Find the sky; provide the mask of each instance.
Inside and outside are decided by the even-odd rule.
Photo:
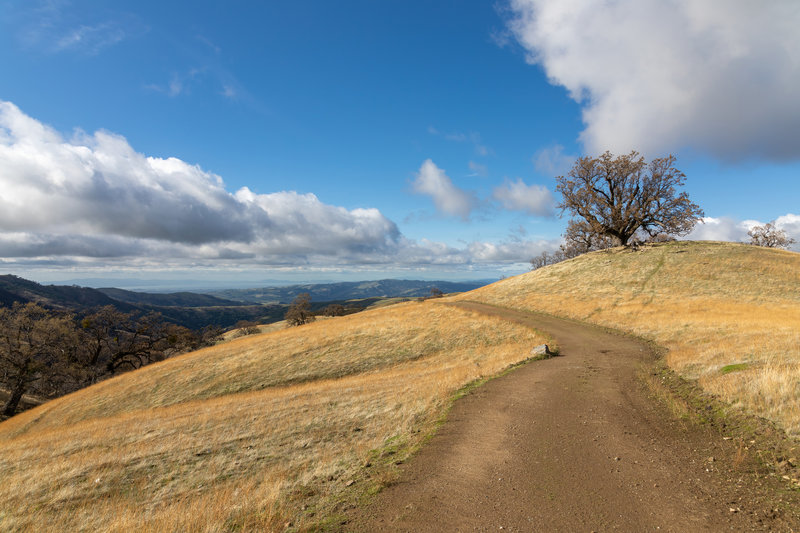
[[[375,1],[191,2],[52,0],[7,0],[0,4],[0,271],[44,282],[97,279],[162,280],[169,284],[333,281],[387,278],[424,279],[494,279],[527,271],[531,257],[557,248],[568,219],[559,212],[555,177],[567,173],[577,157],[637,151],[648,159],[675,154],[690,198],[704,209],[706,218],[687,238],[744,241],[751,226],[771,221],[800,241],[800,19],[797,0],[623,0]]]

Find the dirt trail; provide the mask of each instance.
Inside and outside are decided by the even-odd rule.
[[[457,402],[433,440],[405,467],[398,483],[384,490],[368,508],[359,511],[344,528],[349,531],[621,531],[793,531],[797,527],[769,496],[749,485],[754,475],[735,471],[727,461],[733,445],[715,431],[704,430],[672,419],[661,406],[650,399],[637,372],[654,359],[649,347],[639,341],[566,320],[464,302],[455,305],[536,328],[555,337],[562,351],[559,357],[527,364],[499,379],[494,379]]]

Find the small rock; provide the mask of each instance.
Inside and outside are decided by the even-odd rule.
[[[345,483],[346,488],[352,486],[355,482],[354,480],[350,480]]]
[[[534,347],[530,352],[531,356],[548,356],[553,355],[549,348],[547,344],[543,344]]]

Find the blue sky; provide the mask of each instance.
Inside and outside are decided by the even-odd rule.
[[[389,277],[457,279],[498,277],[525,271],[530,256],[556,248],[567,220],[557,217],[554,175],[566,173],[577,155],[638,150],[649,158],[674,153],[687,177],[686,189],[709,218],[691,237],[742,241],[750,224],[775,220],[792,235],[800,238],[800,100],[795,96],[800,83],[800,9],[795,1],[774,2],[764,9],[747,2],[636,1],[590,2],[500,1],[193,2],[189,10],[182,3],[10,0],[0,6],[0,230],[0,270],[45,282],[91,277],[218,280],[323,280]]]

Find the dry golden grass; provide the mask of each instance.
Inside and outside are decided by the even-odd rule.
[[[800,254],[731,243],[699,243],[677,242],[645,247],[639,251],[617,249],[593,253],[500,282],[454,298],[481,301],[514,308],[540,310],[624,330],[653,340],[669,349],[667,363],[685,376],[698,380],[702,387],[726,400],[779,423],[791,435],[800,436]]]
[[[263,531],[284,529],[288,521],[301,530],[332,515],[370,488],[391,479],[394,460],[418,446],[447,408],[454,391],[477,378],[492,375],[527,357],[530,346],[546,341],[523,327],[431,302],[414,302],[240,339],[163,362],[99,384],[24,413],[0,425],[0,531]],[[379,452],[389,447],[398,454],[382,461]]]

